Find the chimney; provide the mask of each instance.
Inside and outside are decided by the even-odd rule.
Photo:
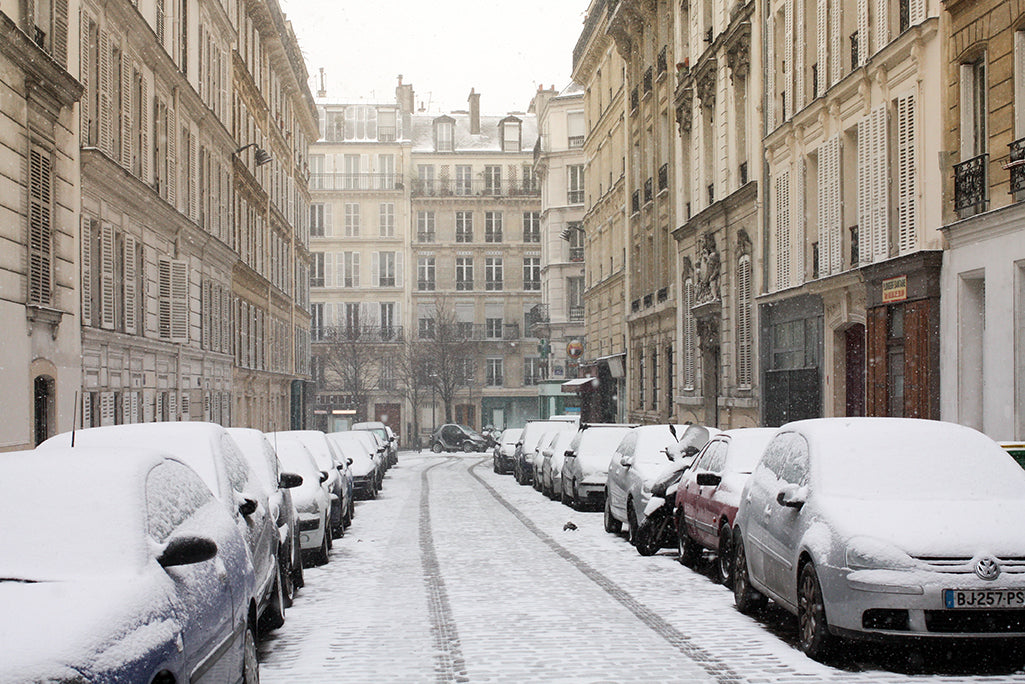
[[[325,76],[323,66],[319,70],[319,88],[317,93],[317,97],[322,98],[326,98]]]
[[[468,99],[469,105],[470,127],[470,134],[480,134],[480,94],[476,93],[472,87]]]
[[[395,91],[396,102],[399,108],[402,119],[404,132],[410,130],[411,117],[414,111],[415,105],[415,97],[412,84],[403,84],[403,78],[401,74],[398,77],[398,84]]]

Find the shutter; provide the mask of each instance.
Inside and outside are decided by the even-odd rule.
[[[778,290],[788,288],[790,283],[790,176],[789,171],[783,171],[776,177],[776,273],[777,277],[776,284]]]
[[[160,339],[171,340],[171,303],[172,299],[171,272],[171,260],[161,257],[158,261],[158,332]]]
[[[792,118],[795,109],[793,95],[793,88],[794,72],[793,68],[794,46],[793,15],[793,0],[785,0],[784,5],[784,58],[785,62],[783,72],[785,101],[783,111],[779,113],[781,121]]]
[[[114,407],[115,409],[114,393],[109,391],[100,393],[101,413],[101,426],[107,426],[115,424]]]
[[[824,142],[819,151],[817,180],[818,190],[819,234],[819,270],[821,277],[837,273],[842,270],[842,252],[840,198],[841,190],[839,172],[840,143],[839,134]]]
[[[906,254],[915,248],[917,237],[916,223],[917,213],[916,140],[916,110],[914,93],[897,99],[898,193],[898,248],[900,254]]]
[[[361,252],[352,252],[352,260],[351,275],[353,287],[360,287],[360,260]]]
[[[50,305],[52,301],[52,163],[48,151],[38,147],[31,147],[29,158],[29,255],[28,302],[33,304]]]
[[[115,286],[114,263],[115,258],[114,249],[115,238],[113,225],[104,221],[101,225],[101,251],[100,258],[101,280],[101,294],[100,298],[101,312],[101,327],[113,330],[115,326]]]
[[[172,260],[171,265],[171,338],[173,342],[187,343],[189,339],[189,284],[188,263],[183,260]]]
[[[374,251],[371,255],[372,259],[371,266],[371,276],[370,287],[378,287],[380,284],[380,261],[381,253]]]
[[[93,273],[92,256],[92,222],[89,217],[81,216],[81,232],[80,236],[81,256],[80,280],[81,286],[81,319],[83,325],[92,325],[92,277]]]
[[[90,84],[92,65],[90,59],[90,39],[89,28],[92,20],[83,9],[80,13],[80,59],[79,80],[83,86],[83,94],[79,101],[80,113],[80,142],[83,147],[87,147],[94,142],[90,134],[90,120],[93,113],[89,107],[92,100],[93,90],[97,84]]]
[[[404,265],[403,252],[400,251],[395,253],[395,283],[396,287],[403,287],[404,283]]]
[[[751,388],[753,381],[752,362],[751,299],[751,284],[752,269],[750,256],[741,257],[738,267],[738,304],[737,319],[738,359],[737,383],[740,388]]]
[[[231,333],[232,335],[233,330],[230,319],[231,311],[231,293],[229,288],[223,288],[221,294],[221,345],[220,352],[228,354],[233,353]]]
[[[52,56],[57,63],[66,70],[68,66],[68,0],[54,0],[53,5],[53,24],[52,47]]]
[[[211,407],[211,394],[208,390],[203,393],[203,420],[207,422],[211,422],[212,418]]]
[[[775,83],[776,79],[775,30],[775,23],[773,17],[770,15],[767,20],[766,34],[768,62],[769,67],[766,74],[767,82],[768,97],[766,102],[767,110],[766,115],[767,131],[772,132],[776,127],[775,105],[776,99],[776,87]]]
[[[858,51],[858,63],[851,68],[865,65],[871,52],[870,47],[869,12],[869,0],[857,0]]]
[[[193,124],[191,128],[189,158],[189,164],[190,204],[188,208],[190,219],[197,223],[199,219],[199,200],[200,194],[199,181],[200,175],[198,170],[199,154],[199,148],[198,144],[199,134],[198,126]]]
[[[889,21],[889,0],[876,0],[876,50],[878,51],[884,48],[890,42]],[[911,0],[913,6],[916,0]],[[924,3],[924,0],[917,1]]]
[[[114,110],[113,93],[112,42],[109,34],[103,30],[100,34],[99,59],[99,76],[100,80],[98,92],[99,98],[99,148],[112,159],[116,159],[113,149],[113,122]]]
[[[218,352],[222,350],[223,327],[222,312],[222,287],[218,284],[212,284],[211,289],[211,308],[212,326],[210,346],[213,351]]]
[[[926,18],[926,0],[909,0],[909,17],[910,25],[913,26],[922,23]]]
[[[829,18],[828,7],[828,0],[817,0],[817,66],[818,96],[826,90],[829,80],[829,37],[828,22]]]
[[[871,263],[873,250],[872,201],[872,186],[871,182],[872,172],[870,163],[871,157],[871,127],[869,123],[869,117],[865,117],[858,122],[857,128],[858,138],[857,161],[857,212],[859,231],[859,261],[863,264]]]
[[[127,422],[132,423],[140,422],[139,418],[140,392],[138,391],[129,392],[129,414]]]
[[[123,257],[124,319],[125,333],[136,335],[138,326],[137,303],[137,242],[134,236],[125,235],[123,245]]]
[[[88,391],[83,391],[82,396],[82,410],[78,427],[81,428],[91,427],[92,405],[92,393]]]
[[[121,148],[118,152],[122,166],[128,170],[132,170],[132,141],[134,129],[132,122],[132,63],[127,50],[121,53],[121,81],[120,85],[121,105]]]
[[[178,411],[178,391],[175,387],[168,392],[169,417],[171,421],[175,421],[179,420]]]
[[[882,306],[867,310],[867,328],[866,332],[868,361],[867,380],[866,415],[871,416],[886,416],[888,411],[887,374],[886,362],[887,340],[887,307]]]
[[[693,280],[689,278],[684,282],[684,300],[685,304],[684,319],[684,390],[693,390],[695,386],[696,371],[695,366],[696,347],[695,332],[695,322],[692,310],[694,303],[694,293]]]
[[[167,200],[172,206],[177,207],[176,196],[177,174],[177,159],[176,154],[178,133],[175,114],[172,102],[167,105],[167,180]]]
[[[201,285],[201,348],[210,350],[212,338],[212,300],[211,285],[210,280],[204,279]]]
[[[873,261],[885,260],[889,255],[889,202],[888,149],[887,114],[886,105],[881,105],[868,114],[872,131],[872,196],[873,200],[872,219],[872,250]]]
[[[842,33],[841,35],[843,4],[840,0],[833,0],[831,6],[830,31],[830,49],[832,60],[830,74],[830,85],[834,85],[839,82],[843,75],[842,44]]]
[[[806,29],[805,25],[806,19],[803,3],[796,15],[796,32],[798,43],[795,47],[794,63],[795,87],[793,111],[796,113],[802,109],[806,102],[806,84],[807,80],[805,64],[806,54]]]
[[[140,157],[141,180],[147,184],[151,182],[150,173],[150,118],[153,114],[149,94],[150,88],[149,75],[143,68],[141,72],[141,94],[142,102],[140,106],[141,115],[139,123]]]

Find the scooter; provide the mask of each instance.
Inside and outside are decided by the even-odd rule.
[[[674,463],[656,479],[651,488],[651,496],[644,512],[644,520],[638,527],[635,538],[635,546],[641,556],[652,556],[662,548],[675,545],[677,539],[675,509],[675,494],[683,475],[691,466],[698,451],[697,447],[691,446],[674,449],[677,445],[667,448],[667,455]]]

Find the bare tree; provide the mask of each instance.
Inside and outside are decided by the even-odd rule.
[[[367,409],[371,391],[378,383],[380,350],[378,346],[362,339],[354,330],[352,334],[343,329],[326,330],[325,340],[317,345],[323,360],[325,390],[336,389],[349,397],[356,412],[356,421],[367,421]]]
[[[429,367],[429,357],[426,343],[412,335],[407,335],[398,349],[394,363],[398,391],[409,404],[413,415],[412,434],[407,436],[408,443],[412,446],[419,446],[421,408],[432,388]]]
[[[433,323],[430,330],[425,331],[421,339],[424,345],[429,363],[429,378],[443,404],[445,412],[445,422],[449,423],[453,421],[453,406],[456,395],[461,389],[469,387],[473,380],[475,369],[474,365],[479,351],[479,344],[475,339],[472,323],[460,323],[457,319],[454,311],[447,299],[440,297],[435,300]]]

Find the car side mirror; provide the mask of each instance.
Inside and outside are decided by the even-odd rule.
[[[250,516],[257,510],[258,504],[253,498],[244,497],[243,498],[239,505],[239,511],[242,516]]]
[[[718,486],[722,479],[721,475],[708,472],[702,472],[697,474],[695,480],[697,485],[702,486]]]
[[[343,472],[345,468],[345,465],[340,463],[336,465],[336,469],[340,472]]]
[[[351,466],[353,462],[353,458],[349,457],[347,459],[347,465],[349,465]]]
[[[295,473],[283,472],[279,476],[279,488],[283,488],[288,489],[298,487],[304,482],[302,476]]]
[[[326,482],[329,477],[328,473],[325,471],[320,471],[320,483],[322,483]]]
[[[779,504],[785,507],[800,509],[807,502],[807,489],[791,483],[783,487],[778,493],[776,499]]]
[[[567,458],[574,458],[576,455],[574,451],[572,450],[566,450],[564,453],[564,457]]]
[[[633,463],[633,456],[625,455],[620,457],[620,465],[624,467],[631,467]]]
[[[189,536],[173,537],[167,544],[157,560],[163,568],[193,564],[206,561],[215,557],[217,552],[217,545],[213,540],[205,537]]]

